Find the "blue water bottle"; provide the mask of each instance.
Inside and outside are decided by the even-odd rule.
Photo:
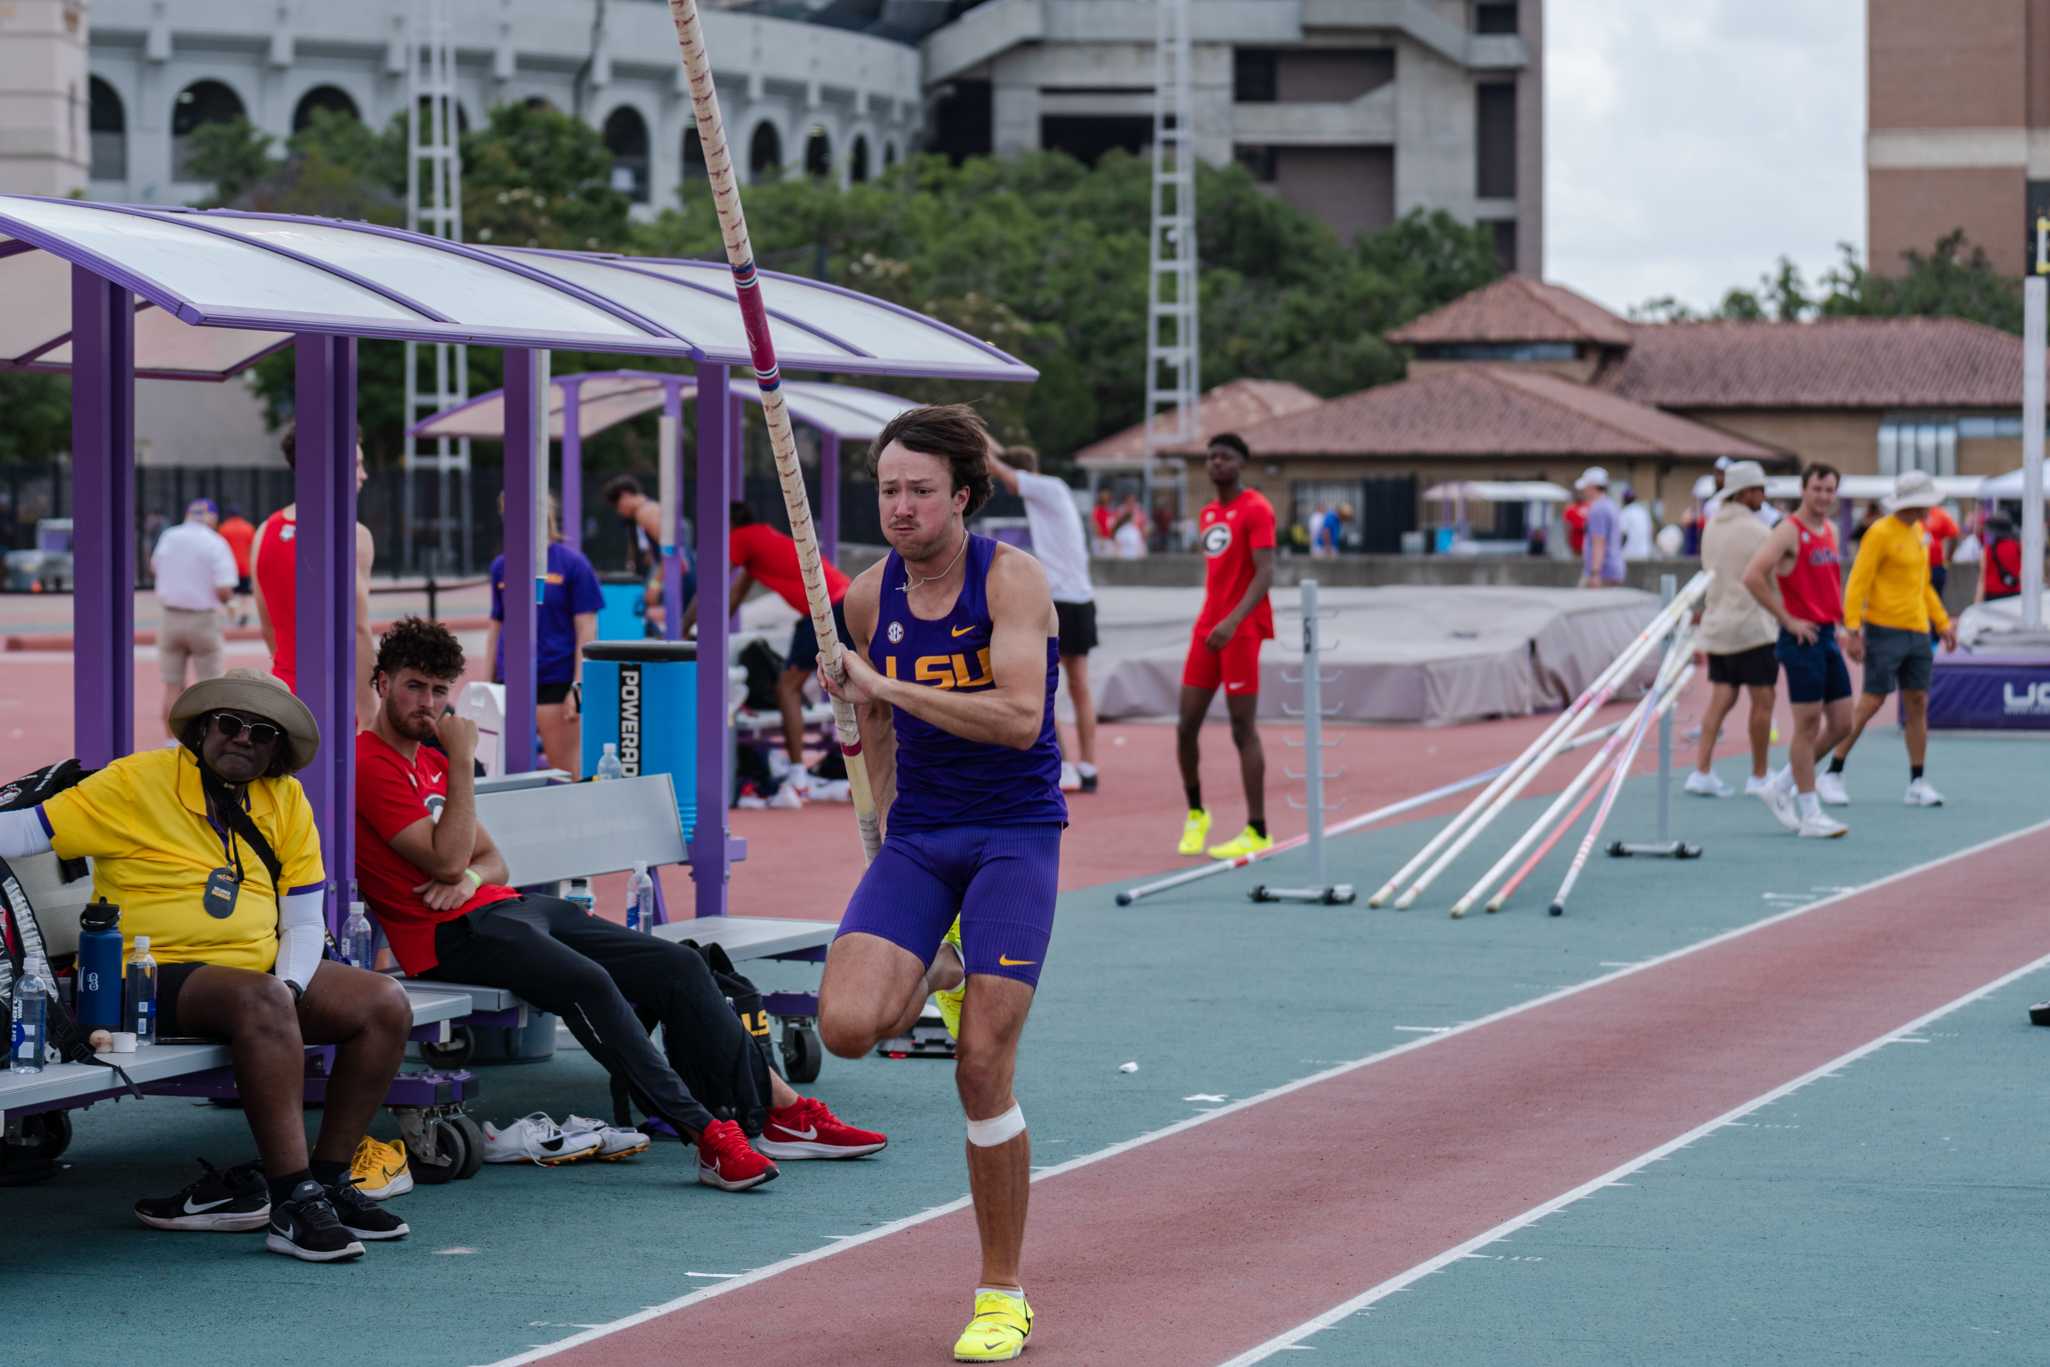
[[[102,898],[90,903],[81,913],[77,952],[77,1016],[82,1028],[121,1029],[123,980],[122,975],[123,940],[119,928],[120,908]]]

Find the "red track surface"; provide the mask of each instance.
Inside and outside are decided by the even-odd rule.
[[[1971,916],[1931,913],[1954,887],[1955,867],[1940,867],[1315,1085],[1035,1186],[1027,1273],[1040,1320],[1033,1361],[1140,1364],[1215,1361],[1242,1351],[2027,963],[2045,950],[2035,891],[2050,855],[2050,832],[2036,831],[1971,857],[1977,896]],[[567,1351],[554,1361],[592,1365],[716,1357],[771,1363],[815,1360],[824,1341],[835,1363],[892,1364],[941,1361],[966,1307],[967,1285],[946,1284],[912,1297],[884,1294],[906,1267],[973,1269],[976,1245],[972,1217],[962,1210]]]

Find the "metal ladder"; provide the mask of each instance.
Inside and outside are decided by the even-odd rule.
[[[1190,442],[1201,434],[1198,414],[1200,338],[1197,270],[1195,156],[1190,115],[1193,107],[1190,0],[1156,0],[1155,96],[1152,153],[1151,229],[1149,243],[1144,475],[1146,515],[1152,517],[1157,480],[1168,482],[1178,517],[1186,510],[1186,463],[1179,458],[1162,465],[1157,454],[1161,448]]]

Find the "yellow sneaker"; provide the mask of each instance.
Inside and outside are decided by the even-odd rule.
[[[1188,814],[1177,851],[1179,855],[1190,856],[1203,854],[1211,824],[1211,819],[1207,811],[1192,809]]]
[[[1022,1294],[980,1289],[976,1294],[974,1315],[954,1346],[954,1359],[960,1362],[998,1362],[1016,1359],[1023,1353],[1033,1325],[1033,1312]]]
[[[961,1013],[965,992],[965,954],[962,946],[960,922],[958,916],[943,937],[942,945],[951,945],[964,966],[964,978],[961,986],[952,990],[936,992],[934,998],[950,1038],[958,1039]]]
[[[357,1190],[370,1199],[380,1201],[407,1193],[413,1189],[414,1184],[403,1145],[397,1142],[384,1143],[367,1134],[359,1143],[352,1159],[350,1176],[357,1180]]]
[[[1270,836],[1259,835],[1250,825],[1231,841],[1209,847],[1208,854],[1212,859],[1225,860],[1236,859],[1249,854],[1259,853],[1271,848],[1275,842]]]

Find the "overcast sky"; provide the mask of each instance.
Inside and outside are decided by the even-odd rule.
[[[1711,307],[1731,285],[1749,286],[1784,253],[1812,278],[1837,260],[1840,240],[1864,253],[1864,0],[1691,0],[1671,4],[1632,0],[1553,0],[1545,5],[1545,274],[1619,312],[1665,293],[1697,307]]]

